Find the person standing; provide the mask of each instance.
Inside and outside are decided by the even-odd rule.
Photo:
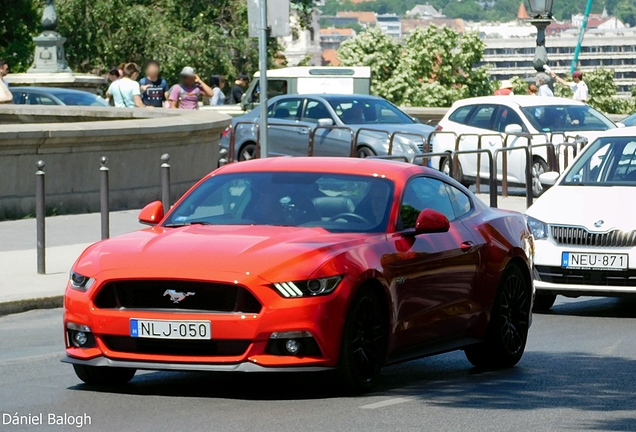
[[[234,82],[227,100],[227,104],[237,104],[241,103],[243,94],[245,93],[245,87],[249,84],[249,79],[248,75],[244,73],[240,73]]]
[[[537,96],[538,94],[538,87],[535,85],[537,84],[529,84],[527,88],[527,94],[533,96]]]
[[[132,108],[136,107],[141,108],[145,107],[141,98],[141,93],[139,84],[136,80],[140,72],[139,66],[135,63],[127,63],[123,68],[122,73],[122,77],[111,84],[107,92],[107,97],[112,98],[116,107],[122,108],[127,107]]]
[[[169,99],[171,108],[189,109],[194,110],[198,109],[199,97],[203,94],[211,98],[214,94],[212,88],[201,80],[192,67],[184,67],[180,74],[180,83],[172,88],[170,92]]]
[[[210,79],[210,86],[212,89],[214,94],[210,99],[210,105],[212,106],[223,105],[225,101],[225,96],[222,90],[225,86],[225,80],[223,76],[219,75],[213,75]]]
[[[146,77],[142,78],[139,83],[140,84],[141,96],[144,105],[159,108],[163,107],[164,103],[168,96],[169,88],[167,81],[160,77],[160,66],[158,62],[154,60],[151,60],[147,62],[145,69]]]
[[[495,97],[496,96],[512,96],[514,95],[512,82],[509,80],[503,80],[500,85],[499,89],[494,92]]]
[[[547,74],[543,73],[538,73],[536,77],[536,84],[538,87],[538,91],[537,95],[547,97],[554,97],[554,93],[548,84],[550,80]]]
[[[553,72],[551,72],[551,76],[557,81],[561,84],[565,86],[569,86],[573,92],[573,100],[580,101],[586,103],[589,99],[589,90],[587,84],[583,80],[583,74],[580,70],[576,70],[572,75],[573,82],[569,82],[560,77]]]
[[[13,103],[13,96],[7,85],[4,81],[4,77],[9,74],[9,68],[8,63],[4,60],[0,59],[0,104],[5,103]]]

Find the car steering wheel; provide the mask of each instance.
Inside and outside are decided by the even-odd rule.
[[[329,221],[335,221],[338,219],[344,219],[348,221],[352,220],[356,220],[363,223],[367,224],[371,224],[372,223],[362,216],[354,213],[341,213],[330,218]]]

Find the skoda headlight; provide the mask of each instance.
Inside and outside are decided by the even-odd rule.
[[[95,280],[92,278],[87,277],[73,271],[70,272],[69,283],[72,288],[81,291],[85,292],[91,287]]]
[[[529,228],[533,235],[536,240],[544,239],[548,238],[549,232],[547,224],[539,220],[529,216],[525,215],[526,221]]]
[[[334,291],[337,286],[342,279],[339,275],[334,277],[320,278],[303,281],[295,281],[281,282],[273,284],[274,287],[281,296],[288,298],[293,298],[315,296],[328,294]]]

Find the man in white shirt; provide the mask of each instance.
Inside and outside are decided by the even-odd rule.
[[[549,77],[544,73],[538,73],[536,77],[536,84],[538,87],[538,96],[550,97],[554,97],[553,91],[549,86]]]
[[[583,80],[583,74],[580,70],[576,70],[572,75],[573,82],[569,82],[556,75],[553,71],[551,74],[551,76],[556,79],[559,83],[563,85],[568,86],[572,89],[573,93],[573,99],[579,101],[586,103],[589,99],[589,92],[588,88],[586,84]]]

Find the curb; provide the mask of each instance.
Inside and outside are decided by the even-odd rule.
[[[63,300],[64,296],[60,295],[60,296],[47,297],[12,301],[0,303],[0,316],[1,316],[19,313],[37,309],[46,309],[59,308],[63,306]]]

